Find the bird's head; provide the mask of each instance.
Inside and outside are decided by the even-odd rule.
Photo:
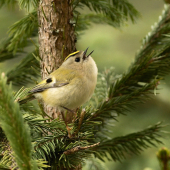
[[[77,51],[68,55],[65,59],[65,60],[62,65],[62,67],[64,67],[68,69],[72,69],[86,71],[84,72],[89,71],[87,72],[95,71],[95,72],[97,71],[97,67],[94,61],[91,56],[91,55],[93,52],[94,51],[90,52],[87,56],[87,52],[88,48],[84,51]]]

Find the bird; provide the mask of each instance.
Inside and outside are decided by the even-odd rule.
[[[50,74],[42,81],[37,85],[32,88],[28,93],[29,94],[26,98],[19,100],[19,104],[23,104],[30,100],[37,99],[45,103],[45,105],[51,107],[55,107],[58,111],[62,112],[67,110],[71,111],[79,107],[85,103],[91,98],[96,86],[97,80],[98,69],[96,64],[91,55],[93,51],[86,55],[87,53],[88,48],[84,51],[77,51],[72,53],[67,56],[61,66],[56,70]]]

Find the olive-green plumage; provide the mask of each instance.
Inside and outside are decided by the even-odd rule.
[[[94,91],[96,85],[97,79],[97,71],[98,73],[97,67],[94,61],[91,57],[90,55],[92,52],[87,56],[86,57],[87,48],[84,52],[82,51],[78,51],[73,53],[68,56],[60,67],[49,75],[46,79],[41,82],[36,86],[31,89],[28,98],[27,98],[18,102],[23,103],[24,103],[28,100],[30,100],[36,98],[41,100],[48,106],[57,107],[60,111],[64,108],[71,110],[76,108],[80,106],[86,102],[90,99]]]

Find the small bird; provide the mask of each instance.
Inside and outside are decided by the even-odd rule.
[[[32,100],[36,98],[42,101],[48,106],[57,108],[58,111],[64,111],[66,110],[71,111],[77,108],[86,102],[90,99],[93,93],[96,86],[98,70],[95,62],[90,55],[94,52],[93,51],[88,55],[86,55],[88,48],[84,51],[78,51],[74,52],[67,56],[62,64],[58,69],[53,72],[45,79],[29,91],[30,94],[24,99],[19,101],[20,104],[26,103],[27,101]]]

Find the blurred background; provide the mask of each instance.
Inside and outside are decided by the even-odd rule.
[[[141,14],[141,18],[137,20],[135,24],[130,23],[126,23],[121,29],[115,29],[110,26],[104,25],[92,25],[92,27],[86,31],[82,33],[78,40],[77,45],[77,49],[84,50],[88,47],[90,47],[90,50],[94,50],[93,56],[95,60],[100,71],[104,70],[104,68],[114,67],[116,74],[121,74],[127,70],[130,65],[133,61],[138,50],[140,48],[141,42],[144,37],[151,29],[151,25],[158,21],[158,17],[162,12],[164,4],[163,0],[144,0],[140,1],[134,0],[129,0],[129,2],[133,4]],[[170,76],[167,76],[164,81],[162,81],[159,87],[159,93],[161,94],[152,97],[152,100],[144,104],[138,105],[136,109],[131,112],[127,113],[127,116],[121,116],[117,119],[120,121],[115,124],[116,125],[113,130],[113,137],[125,135],[143,129],[160,121],[161,121],[165,124],[169,124],[170,116]],[[143,151],[141,155],[135,155],[127,156],[127,159],[122,162],[112,162],[106,161],[106,168],[104,169],[113,170],[160,170],[159,164],[156,157],[156,153],[161,147],[165,146],[170,149],[170,144],[169,142],[170,138],[164,135],[164,145],[160,145],[157,147],[146,150]],[[24,12],[17,9],[12,9],[2,8],[0,11],[0,40],[6,37],[9,26],[13,24],[16,21],[24,16]],[[16,65],[20,61],[23,56],[16,59],[10,60],[6,62],[0,64],[0,70],[6,72]],[[32,50],[35,46],[30,46],[27,50]],[[170,132],[170,127],[166,127],[164,130],[169,130]]]

